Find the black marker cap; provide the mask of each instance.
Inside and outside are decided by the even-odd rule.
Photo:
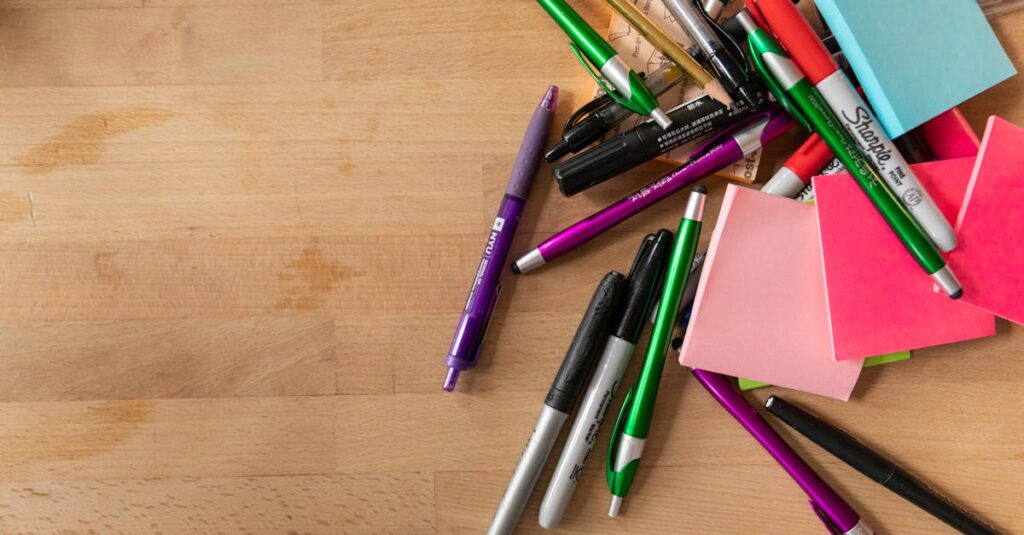
[[[603,182],[657,156],[658,152],[649,152],[647,147],[653,143],[645,143],[644,139],[663,129],[655,123],[644,123],[631,130],[617,136],[555,166],[553,172],[560,191],[565,196],[571,196]],[[657,146],[656,139],[653,145]]]
[[[629,275],[623,312],[611,333],[628,342],[635,344],[638,340],[648,317],[658,288],[660,287],[673,242],[673,234],[664,228],[655,235],[648,235],[641,246]]]
[[[750,114],[752,109],[744,106],[728,110],[720,103],[708,96],[703,96],[667,112],[674,126],[667,132],[653,121],[646,122],[556,165],[553,171],[561,193],[566,196],[571,196],[622,173],[686,143],[734,123]]]
[[[576,153],[602,137],[611,128],[600,115],[595,113],[588,116],[564,131],[561,141],[549,150],[545,155],[545,161],[552,163],[571,152]]]
[[[570,413],[607,338],[610,321],[618,310],[625,293],[625,279],[620,273],[613,271],[606,274],[595,291],[545,400],[545,404],[554,409],[566,414]]]

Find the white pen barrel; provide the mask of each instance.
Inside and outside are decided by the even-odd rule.
[[[551,408],[544,404],[538,420],[499,504],[487,533],[491,535],[504,535],[512,533],[527,503],[548,456],[568,415]]]
[[[945,253],[956,247],[956,239],[952,227],[918,179],[892,140],[842,70],[838,70],[815,85],[845,128],[901,203],[921,226],[933,243]]]
[[[595,444],[602,423],[608,411],[615,391],[624,373],[635,345],[615,336],[610,336],[605,346],[594,374],[586,390],[584,397],[550,481],[540,507],[539,522],[542,527],[550,529],[558,525],[572,497],[584,467]]]

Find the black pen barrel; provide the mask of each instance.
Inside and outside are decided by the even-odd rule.
[[[898,468],[884,486],[962,533],[969,535],[995,535],[999,533],[989,526],[955,505],[920,481]]]
[[[858,441],[850,435],[777,396],[772,396],[764,403],[768,412],[853,468],[961,532],[970,535],[989,535],[999,533],[992,528],[958,507],[897,466]]]
[[[823,421],[777,396],[772,396],[765,402],[765,408],[776,417],[818,445],[874,481],[881,484],[890,478],[896,469],[894,464],[865,446],[845,432]]]

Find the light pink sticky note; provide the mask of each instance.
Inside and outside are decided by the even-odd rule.
[[[829,313],[836,359],[862,359],[870,356],[926,347],[993,335],[995,330],[994,316],[933,291],[933,282],[908,253],[868,199],[848,174],[817,176],[813,179],[825,272]],[[912,165],[913,170],[945,216],[951,221],[955,220],[974,165],[974,157]]]
[[[998,117],[991,117],[988,122],[979,153],[956,225],[959,246],[950,253],[949,263],[963,286],[964,294],[961,300],[1019,324],[1024,324],[1024,130]]]
[[[713,233],[680,356],[680,364],[844,400],[848,400],[863,364],[859,361],[837,361],[833,359],[815,209],[812,205],[730,184],[726,192],[717,224]]]

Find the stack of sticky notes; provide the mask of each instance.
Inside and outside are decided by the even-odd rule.
[[[819,176],[812,179],[816,205],[775,197],[736,185],[729,186],[712,238],[680,355],[681,364],[738,377],[744,389],[770,384],[848,400],[863,366],[908,359],[911,350],[995,335],[995,315],[1024,324],[1024,130],[999,118],[991,117],[981,143],[955,106],[1015,74],[1015,70],[975,0],[927,0],[815,0],[824,20],[834,33],[883,127],[893,139],[917,128],[937,160],[913,165],[915,173],[955,230],[959,244],[946,259],[963,286],[963,297],[954,301],[937,290],[849,174]]]
[[[994,335],[994,315],[1024,324],[1024,167],[1024,129],[994,116],[990,119],[976,156],[913,165],[915,172],[955,229],[959,245],[947,258],[963,286],[963,298],[953,301],[940,292],[907,252],[851,178],[844,174],[814,177],[816,206],[730,185],[711,242],[680,357],[680,364],[845,400],[849,398],[866,357]]]

